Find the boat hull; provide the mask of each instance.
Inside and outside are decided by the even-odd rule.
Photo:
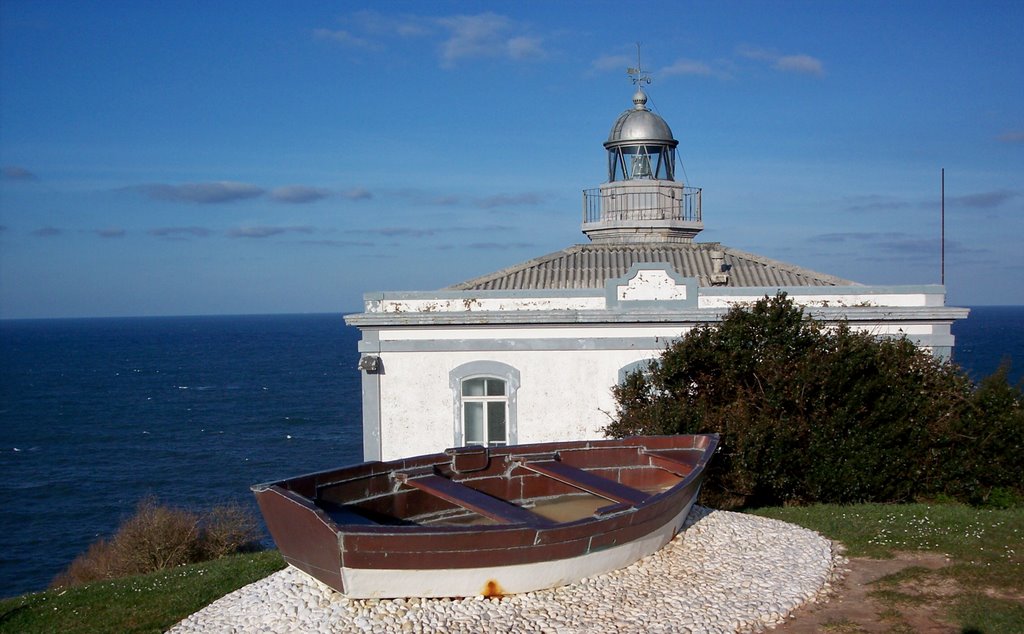
[[[582,579],[626,567],[662,548],[680,531],[692,505],[692,501],[674,518],[648,535],[627,543],[600,551],[562,559],[489,567],[430,569],[425,570],[342,568],[342,576],[347,595],[356,598],[498,596],[522,593],[568,585]]]
[[[717,435],[700,435],[538,444],[487,450],[472,448],[384,463],[368,463],[253,487],[270,531],[287,562],[337,590],[355,598],[490,596],[552,588],[620,568],[658,550],[680,531],[700,488],[705,467],[717,445]],[[559,517],[553,509],[564,501],[572,509],[568,517]]]

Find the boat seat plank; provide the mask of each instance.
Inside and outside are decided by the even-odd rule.
[[[614,503],[609,505],[603,506],[598,508],[594,511],[593,515],[597,517],[602,517],[632,510],[634,508],[631,504],[625,503]]]
[[[406,479],[405,484],[413,487],[501,523],[520,524],[549,525],[551,521],[528,510],[503,500],[493,497],[462,484],[437,475],[429,475]]]
[[[649,494],[644,492],[558,461],[537,461],[522,463],[523,467],[569,485],[616,502],[629,504],[635,506],[649,498]]]
[[[357,525],[374,526],[379,525],[379,523],[343,505],[324,505],[324,509],[327,514],[333,521],[339,525]]]
[[[650,458],[651,464],[659,467],[683,478],[693,471],[694,465],[678,459],[678,457],[668,452],[646,451],[643,453]]]

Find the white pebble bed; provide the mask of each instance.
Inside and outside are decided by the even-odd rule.
[[[510,632],[648,632],[697,633],[758,632],[778,624],[799,607],[825,597],[844,559],[831,542],[811,530],[770,519],[730,512],[714,511],[695,506],[687,521],[688,528],[658,552],[626,568],[563,587],[500,598],[351,600],[291,567],[231,593],[178,623],[168,632],[175,634],[198,632],[336,633],[351,632]]]

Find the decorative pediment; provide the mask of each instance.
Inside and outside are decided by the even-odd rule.
[[[634,263],[623,277],[609,280],[606,286],[606,303],[608,309],[632,307],[642,308],[659,307],[697,307],[698,287],[696,278],[683,278],[667,263]]]

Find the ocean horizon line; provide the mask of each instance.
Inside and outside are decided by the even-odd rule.
[[[134,315],[53,316],[19,317],[0,317],[0,322],[55,321],[115,320],[122,319],[161,319],[216,318],[263,317],[315,316],[336,315],[343,316],[360,312],[359,310],[341,310],[339,311],[299,311],[244,313],[193,313],[171,314]],[[1024,303],[1019,304],[964,304],[967,309],[982,308],[1024,308]]]
[[[360,311],[308,311],[286,312],[246,313],[204,313],[137,315],[110,315],[76,316],[19,317],[0,317],[0,323],[43,321],[68,321],[150,319],[233,318],[266,317],[290,317],[335,315],[342,316],[359,312]]]

